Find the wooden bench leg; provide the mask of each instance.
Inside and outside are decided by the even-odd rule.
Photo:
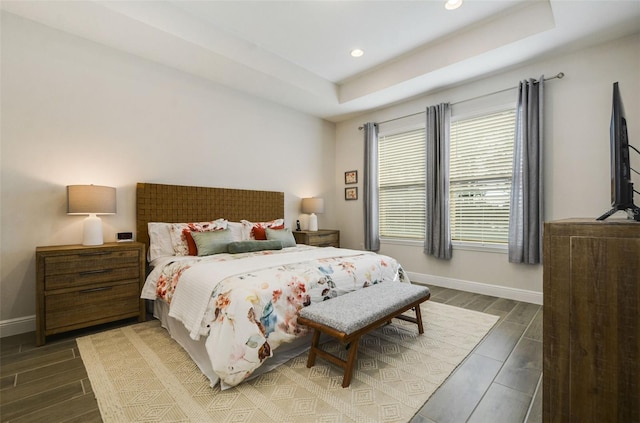
[[[420,305],[419,305],[414,308],[416,315],[416,322],[418,326],[419,334],[423,334],[424,332],[422,319]]]
[[[308,358],[307,364],[307,368],[308,368],[312,367],[315,363],[316,353],[316,351],[319,346],[320,331],[318,329],[314,329],[314,332]]]
[[[349,386],[351,381],[353,370],[354,365],[357,360],[357,353],[359,342],[359,336],[351,341],[351,347],[350,347],[345,365],[344,372],[342,387],[345,388]]]

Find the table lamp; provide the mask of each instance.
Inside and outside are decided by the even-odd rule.
[[[310,214],[309,219],[308,231],[317,231],[318,229],[317,217],[315,213],[324,213],[324,200],[321,198],[314,197],[310,198],[302,198],[302,213]]]
[[[96,214],[116,214],[116,189],[112,187],[92,185],[71,185],[67,187],[67,214],[72,215],[89,215],[84,221],[83,232],[83,240],[82,244],[87,246],[103,244],[103,229],[101,220]]]

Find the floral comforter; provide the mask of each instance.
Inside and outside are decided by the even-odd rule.
[[[268,358],[278,346],[307,333],[307,327],[297,325],[297,312],[303,307],[315,302],[326,300],[369,285],[384,282],[409,282],[399,263],[395,259],[374,253],[345,249],[298,246],[280,250],[235,254],[221,254],[205,257],[193,257],[168,260],[164,265],[156,267],[148,277],[142,297],[151,299],[160,298],[170,304],[169,315],[183,322],[193,338],[206,335],[206,348],[214,370],[225,387],[235,386],[244,380]]]

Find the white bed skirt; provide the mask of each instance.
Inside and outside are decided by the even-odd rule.
[[[163,301],[157,300],[154,303],[154,317],[160,320],[162,325],[190,356],[202,372],[210,381],[212,387],[221,381],[212,369],[211,362],[205,347],[205,338],[195,341],[190,337],[187,329],[177,320],[168,316],[169,310],[168,304]],[[262,366],[252,373],[248,380],[258,376],[275,368],[289,360],[309,350],[311,341],[311,332],[310,334],[298,339],[291,343],[282,344],[273,352],[273,356],[267,359]],[[223,390],[229,388],[222,383],[221,387]]]

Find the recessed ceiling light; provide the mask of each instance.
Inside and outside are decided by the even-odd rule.
[[[454,10],[458,8],[462,5],[463,1],[464,0],[446,0],[445,3],[445,8],[448,10]]]
[[[356,48],[356,49],[351,50],[350,55],[353,57],[360,57],[364,55],[364,51]]]

